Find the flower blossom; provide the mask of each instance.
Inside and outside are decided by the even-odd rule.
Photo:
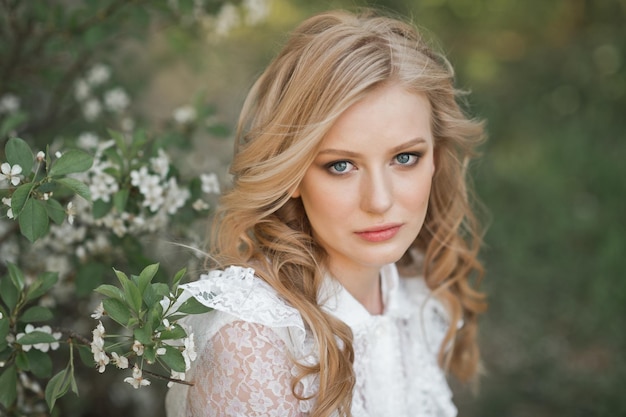
[[[150,381],[142,377],[142,372],[140,368],[136,365],[135,365],[133,369],[133,372],[132,377],[128,377],[124,379],[124,382],[126,382],[130,384],[136,389],[137,389],[143,386],[147,386],[150,385]]]
[[[22,168],[19,164],[10,165],[7,161],[0,166],[0,181],[4,180],[8,181],[11,185],[16,186],[20,183],[21,179]]]
[[[100,200],[104,202],[110,202],[110,196],[114,194],[119,190],[119,186],[115,178],[105,172],[101,169],[95,169],[94,174],[91,179],[90,190],[93,201]]]
[[[57,340],[61,339],[62,334],[59,332],[54,332],[53,334],[51,327],[46,325],[44,326],[35,328],[32,324],[27,324],[25,328],[25,333],[20,333],[16,335],[16,340],[17,340],[26,334],[28,334],[34,331],[37,331],[50,334]],[[23,351],[28,351],[33,348],[42,352],[48,352],[50,349],[55,350],[59,348],[59,342],[46,343],[48,342],[44,342],[30,345],[23,345],[22,348]]]
[[[133,346],[132,345],[132,349],[137,355],[138,356],[142,356],[144,352],[144,345],[140,342],[137,340],[135,340]]]
[[[187,375],[183,372],[178,372],[173,370],[172,369],[170,378],[172,379],[184,381],[186,376]],[[174,384],[173,380],[172,382],[171,380],[167,385],[168,388],[172,387]]]
[[[182,351],[182,355],[184,359],[186,366],[186,370],[190,370],[191,362],[197,358],[197,354],[195,350],[194,334],[192,332],[189,336],[184,339],[184,350]]]
[[[127,108],[130,103],[130,100],[127,94],[120,86],[107,92],[104,97],[105,104],[108,110],[119,113],[123,111]]]
[[[210,208],[209,204],[205,202],[205,201],[201,199],[197,199],[192,205],[192,208],[197,211],[199,211],[206,210]]]
[[[4,95],[0,99],[0,114],[5,113],[9,114],[17,111],[20,107],[20,101],[18,97],[9,93]]]
[[[170,161],[169,157],[166,152],[159,148],[158,152],[158,156],[150,159],[151,169],[156,173],[162,178],[166,177],[169,171],[169,167]]]
[[[3,197],[2,199],[2,203],[10,208],[7,209],[7,216],[9,219],[13,219],[14,217],[14,215],[11,207],[11,203],[12,199],[11,198]]]
[[[176,178],[173,177],[168,180],[167,186],[167,192],[163,204],[167,212],[172,215],[176,213],[185,203],[190,197],[191,195],[188,189],[184,188],[180,188],[177,183]]]
[[[173,113],[173,117],[176,122],[181,125],[189,124],[195,120],[197,116],[195,108],[188,105],[182,106],[175,109]]]
[[[75,84],[74,87],[74,96],[77,101],[82,101],[86,99],[90,96],[90,88],[88,83],[83,79],[78,79]]]
[[[105,371],[105,367],[109,364],[110,360],[108,356],[104,350],[104,340],[105,330],[100,320],[98,326],[92,331],[93,337],[91,345],[91,350],[93,354],[95,362],[99,369],[99,372],[102,373]]]
[[[99,137],[95,134],[91,132],[83,132],[78,136],[77,143],[80,148],[84,149],[89,150],[93,149],[97,147],[99,142]]]
[[[74,219],[75,214],[76,216],[76,210],[73,206],[73,204],[70,200],[67,205],[66,211],[68,222],[71,225],[73,225]]]
[[[122,369],[126,369],[129,367],[129,363],[128,359],[124,356],[119,356],[116,352],[112,352],[111,354],[113,358],[113,362],[118,368]]]
[[[45,158],[45,152],[41,151],[40,151],[36,154],[36,159],[38,162],[42,162]]]
[[[100,319],[105,313],[105,312],[102,301],[99,304],[91,315],[92,318],[96,319]]]
[[[215,173],[209,174],[201,174],[200,178],[201,180],[201,187],[203,192],[208,194],[212,193],[219,194],[220,192],[220,187],[218,179]]]
[[[92,86],[97,86],[102,84],[109,80],[111,72],[108,66],[101,64],[95,64],[90,70],[87,75],[87,79],[88,83]]]
[[[83,115],[87,121],[94,121],[100,114],[102,110],[102,106],[99,100],[95,98],[91,98],[84,103],[84,107],[82,109]]]

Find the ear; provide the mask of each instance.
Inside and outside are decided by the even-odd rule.
[[[299,185],[295,187],[295,188],[291,193],[290,197],[293,198],[299,198],[301,196],[300,189],[300,185]]]

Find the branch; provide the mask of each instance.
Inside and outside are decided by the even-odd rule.
[[[170,382],[178,383],[189,386],[194,386],[194,383],[178,379],[176,379],[168,377],[152,372],[148,370],[143,369],[142,372],[158,379],[164,380]]]

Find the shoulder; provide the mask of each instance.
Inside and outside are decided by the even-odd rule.
[[[184,292],[179,302],[183,302],[192,297],[204,305],[214,310],[208,317],[197,317],[190,320],[197,326],[201,323],[210,330],[208,336],[217,331],[224,325],[230,322],[239,321],[257,324],[273,329],[282,336],[285,332],[290,333],[282,338],[292,339],[303,344],[306,332],[304,324],[299,311],[287,302],[267,283],[256,275],[254,269],[237,266],[231,266],[223,270],[213,270],[200,276],[199,280],[185,284],[180,287]]]

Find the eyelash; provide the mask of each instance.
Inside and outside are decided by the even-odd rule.
[[[419,161],[423,154],[416,152],[403,152],[393,157],[394,164],[396,164],[402,167],[411,167],[416,165]],[[325,165],[326,170],[333,175],[341,176],[351,172],[351,170],[337,171],[336,166],[339,164],[344,164],[351,165],[354,167],[353,163],[347,160],[340,160],[331,162]],[[405,155],[412,159],[405,163],[398,162],[398,158]]]

